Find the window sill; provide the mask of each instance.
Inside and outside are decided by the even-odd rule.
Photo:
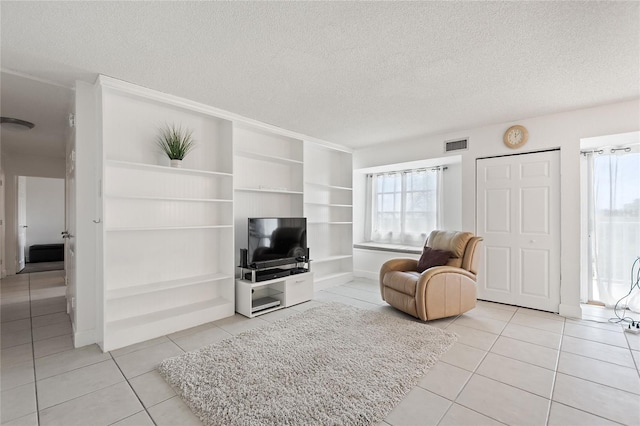
[[[408,246],[404,245],[392,244],[379,243],[371,242],[363,242],[361,243],[357,243],[353,245],[354,248],[359,249],[375,251],[380,251],[402,253],[415,254],[420,255],[422,252],[422,247]]]

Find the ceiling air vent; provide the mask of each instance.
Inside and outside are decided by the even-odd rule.
[[[445,141],[445,152],[449,152],[463,150],[468,150],[468,138],[462,138],[464,139],[460,139]]]

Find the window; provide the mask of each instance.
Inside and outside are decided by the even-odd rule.
[[[422,246],[428,235],[431,231],[440,227],[441,216],[440,212],[441,200],[442,168],[437,167],[432,169],[420,169],[367,175],[368,195],[367,207],[370,213],[370,218],[367,222],[365,232],[369,240],[374,242],[400,244],[414,246]]]
[[[615,306],[619,300],[619,307],[627,306],[634,311],[640,312],[640,293],[637,289],[630,294],[630,271],[640,247],[640,179],[640,148],[636,145],[632,147],[608,149],[585,153],[587,186],[588,250],[588,300],[601,302],[608,306]]]

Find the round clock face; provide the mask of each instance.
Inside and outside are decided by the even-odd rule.
[[[528,133],[526,129],[522,126],[517,125],[511,127],[505,132],[503,140],[506,145],[511,148],[517,148],[525,144],[528,137]]]

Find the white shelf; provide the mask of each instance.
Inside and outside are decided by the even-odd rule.
[[[312,264],[322,263],[326,262],[330,262],[344,259],[348,259],[354,257],[351,255],[336,255],[332,256],[329,256],[318,259],[312,259]]]
[[[314,285],[315,291],[348,282],[353,277],[352,234],[353,222],[352,153],[308,142],[305,146],[305,180],[305,215],[309,217],[308,225],[308,241],[313,259],[311,265],[316,277]]]
[[[166,201],[189,202],[198,202],[221,203],[231,203],[234,201],[230,199],[218,199],[196,198],[187,198],[171,197],[149,196],[141,196],[121,195],[105,194],[105,197],[115,199],[141,200],[160,201]]]
[[[236,280],[240,281],[245,285],[249,286],[250,288],[255,289],[262,287],[267,286],[271,284],[282,282],[284,279],[296,275],[289,275],[285,277],[276,278],[269,280],[259,281],[253,282],[253,281],[242,278],[236,278]],[[248,269],[244,269],[244,271],[249,271]]]
[[[138,231],[155,231],[178,230],[207,229],[221,229],[232,228],[234,225],[205,225],[201,226],[179,226],[157,227],[128,227],[106,228],[106,232],[115,232]]]
[[[216,298],[185,305],[174,308],[114,321],[106,322],[105,327],[105,335],[104,350],[108,351],[127,346],[131,344],[161,336],[233,315],[233,302],[221,297]]]
[[[251,313],[251,318],[255,317],[272,312],[285,308],[285,306],[281,304],[275,307],[270,308]]]
[[[330,189],[334,189],[348,191],[353,191],[352,187],[340,186],[320,183],[308,181],[304,184]]]
[[[331,207],[350,208],[354,207],[350,204],[331,204],[315,202],[306,202],[303,204],[309,205],[313,205]]]
[[[267,155],[253,152],[243,151],[238,150],[234,153],[238,156],[257,160],[283,164],[294,165],[302,165],[303,161],[294,159],[276,156]]]
[[[208,274],[206,275],[188,277],[180,279],[134,286],[123,288],[108,290],[106,292],[106,296],[107,300],[111,300],[145,294],[199,284],[203,283],[219,281],[233,278],[232,276],[223,274]]]
[[[107,326],[110,331],[122,330],[123,331],[130,327],[145,326],[155,322],[178,316],[229,304],[233,303],[226,299],[220,297],[218,298],[199,302],[191,304],[185,305],[170,309],[154,312],[147,314],[114,321],[107,322]]]
[[[209,171],[192,169],[178,168],[140,163],[116,160],[107,160],[106,162],[107,166],[123,167],[132,168],[143,170],[147,170],[158,171],[181,174],[193,174],[226,177],[232,177],[232,173]]]
[[[275,189],[248,188],[235,188],[235,191],[244,192],[250,192],[271,193],[289,194],[294,195],[301,195],[304,193],[300,191],[281,190]]]

